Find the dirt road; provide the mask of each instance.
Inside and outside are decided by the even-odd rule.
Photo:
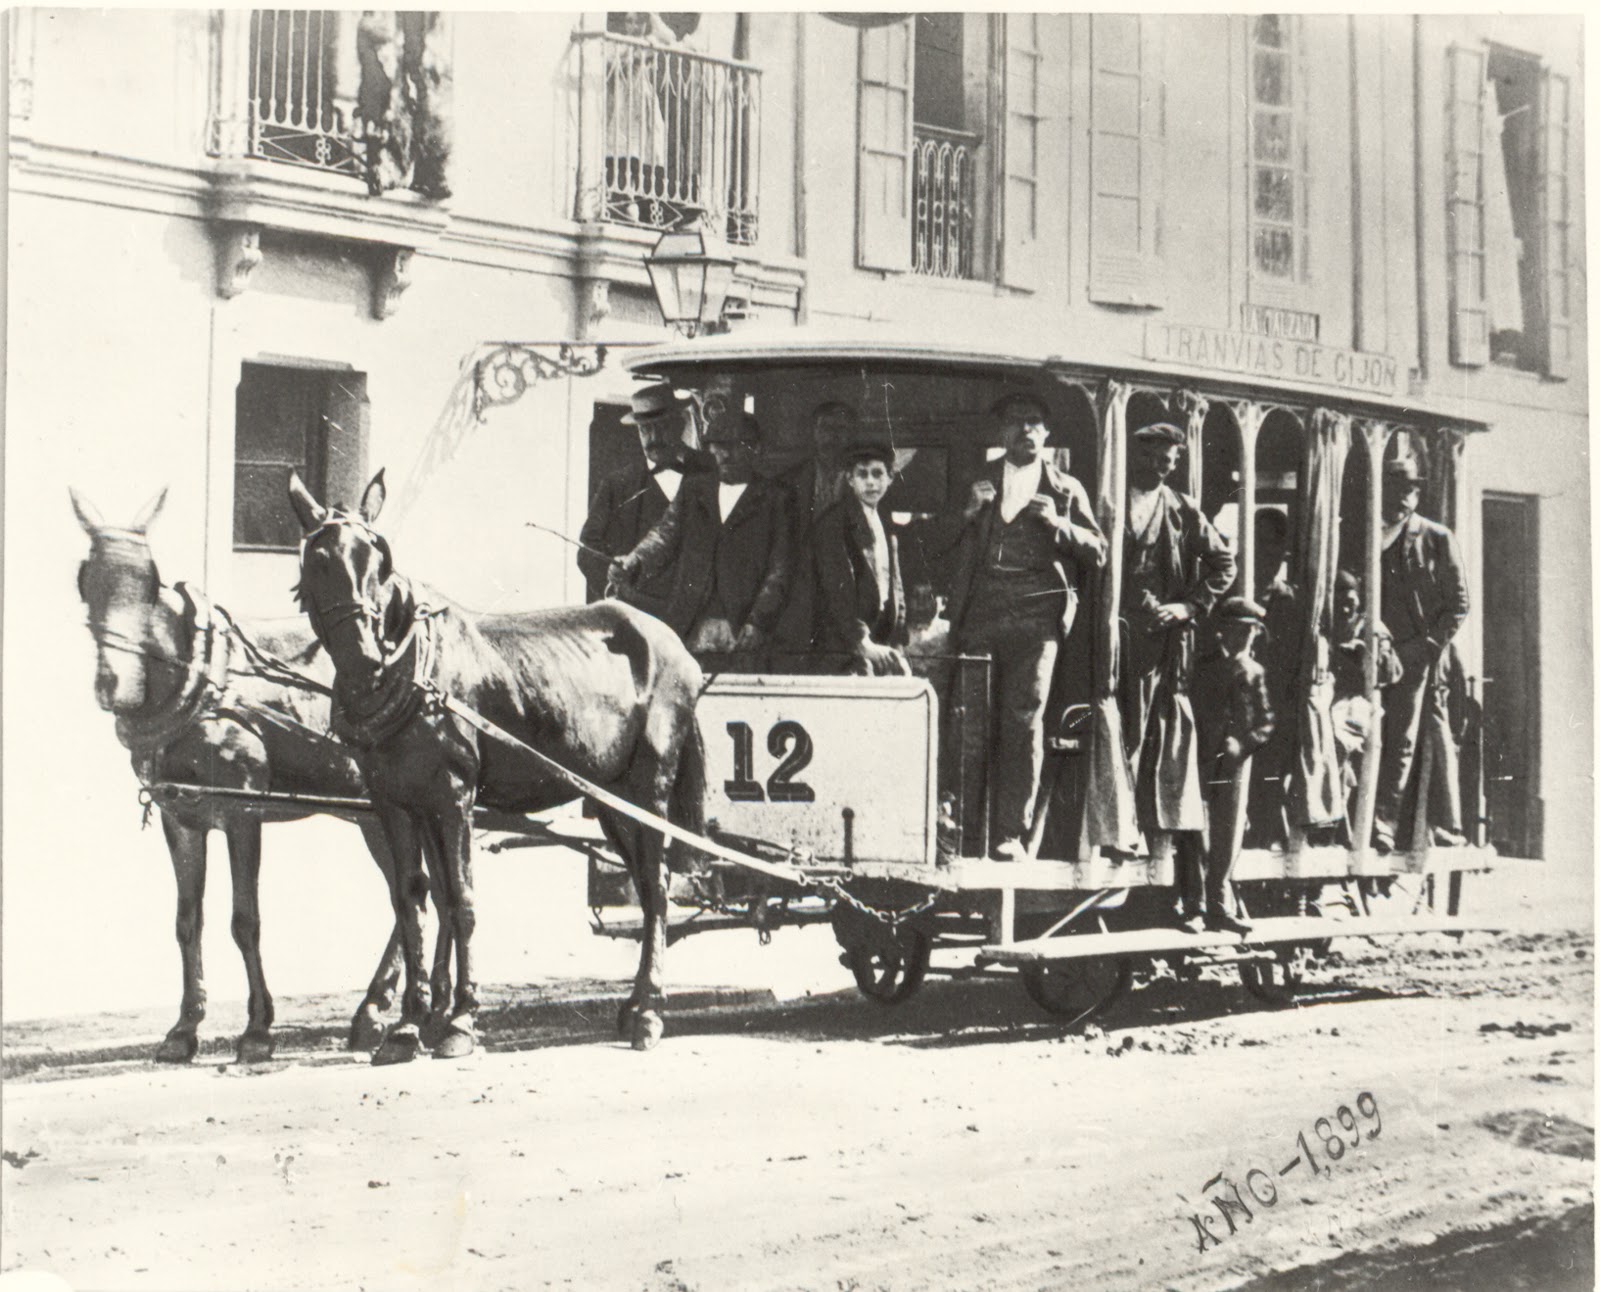
[[[842,991],[778,1004],[760,992],[679,1000],[660,1050],[636,1055],[610,1036],[617,983],[491,991],[483,1022],[492,1048],[465,1062],[375,1069],[338,1051],[345,998],[283,1002],[280,1061],[244,1071],[210,1051],[190,1070],[158,1069],[142,1061],[151,1038],[94,1018],[7,1029],[3,1269],[55,1270],[77,1288],[688,1289],[1153,1289],[1385,1287],[1403,1267],[1429,1287],[1454,1287],[1465,1268],[1501,1287],[1592,1287],[1592,932],[1581,908],[1560,928],[1383,945],[1344,939],[1305,1007],[1271,1011],[1221,977],[1137,990],[1100,1034],[1066,1035],[1007,981],[936,982],[895,1011]],[[826,930],[780,933],[821,956]]]

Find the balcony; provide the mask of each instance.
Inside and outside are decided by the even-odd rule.
[[[606,32],[575,32],[581,57],[580,150],[587,163],[581,168],[576,214],[579,219],[664,231],[702,221],[734,245],[754,245],[758,231],[760,72],[755,66]]]
[[[974,278],[975,158],[979,135],[916,123],[913,129],[913,204],[911,228],[913,273],[956,280]]]

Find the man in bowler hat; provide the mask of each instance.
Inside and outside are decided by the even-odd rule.
[[[684,443],[686,407],[669,383],[657,383],[638,388],[631,397],[631,409],[619,419],[623,425],[637,427],[642,460],[603,479],[579,535],[578,565],[585,578],[589,602],[603,597],[610,560],[631,551],[659,520],[687,477],[713,470],[710,456]],[[623,589],[623,599],[657,617],[664,617],[673,571],[664,568],[655,578]]]
[[[1423,474],[1409,454],[1389,461],[1384,468],[1381,619],[1393,636],[1394,650],[1403,668],[1400,680],[1385,691],[1381,750],[1377,787],[1373,847],[1381,854],[1394,850],[1401,808],[1411,774],[1424,711],[1431,707],[1430,721],[1442,730],[1445,764],[1435,774],[1455,779],[1454,746],[1444,712],[1440,681],[1441,664],[1452,639],[1470,611],[1461,553],[1449,528],[1416,514]],[[1460,842],[1458,819],[1436,823],[1438,842]]]
[[[788,495],[780,484],[760,478],[755,471],[762,436],[756,418],[742,411],[730,411],[713,420],[703,435],[717,470],[687,478],[657,524],[632,551],[611,563],[608,586],[624,591],[671,568],[673,582],[663,618],[708,666],[726,672],[760,671],[766,665],[764,655],[791,586],[791,527]]]
[[[1044,758],[1044,711],[1060,646],[1071,630],[1077,612],[1079,569],[1101,567],[1108,549],[1082,484],[1043,459],[1048,432],[1046,405],[1034,394],[1015,392],[998,399],[990,411],[1005,452],[1002,459],[989,465],[972,486],[956,548],[947,612],[953,644],[964,653],[989,654],[993,661],[997,720],[990,775],[994,856],[1002,860],[1025,860]]]

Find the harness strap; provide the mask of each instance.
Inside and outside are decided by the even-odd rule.
[[[485,735],[528,755],[581,793],[647,827],[697,850],[786,882],[812,886],[825,886],[809,876],[797,875],[792,868],[773,864],[726,846],[678,825],[620,797],[527,744],[429,683],[424,687],[442,707]]]
[[[186,669],[183,681],[167,702],[152,713],[138,712],[117,717],[115,726],[120,740],[133,754],[150,761],[198,718],[206,704],[209,691],[221,696],[226,690],[232,636],[226,623],[219,627],[205,594],[192,591],[184,582],[174,585],[185,604],[184,618],[190,629],[190,659],[178,662]]]

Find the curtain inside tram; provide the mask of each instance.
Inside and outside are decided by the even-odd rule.
[[[1108,385],[1107,404],[1101,423],[1096,515],[1109,546],[1107,563],[1099,574],[1100,594],[1095,605],[1094,718],[1090,746],[1089,784],[1085,816],[1085,832],[1088,845],[1131,850],[1138,841],[1133,788],[1118,703],[1120,594],[1123,574],[1126,495],[1126,417],[1131,388],[1114,380]]]
[[[1307,445],[1307,470],[1302,495],[1299,563],[1306,594],[1305,633],[1296,718],[1296,759],[1289,807],[1292,822],[1305,828],[1337,824],[1344,816],[1343,794],[1332,711],[1333,693],[1329,620],[1338,559],[1340,502],[1344,462],[1350,443],[1350,417],[1319,408],[1313,415]],[[1290,715],[1279,715],[1279,722],[1287,721]]]

